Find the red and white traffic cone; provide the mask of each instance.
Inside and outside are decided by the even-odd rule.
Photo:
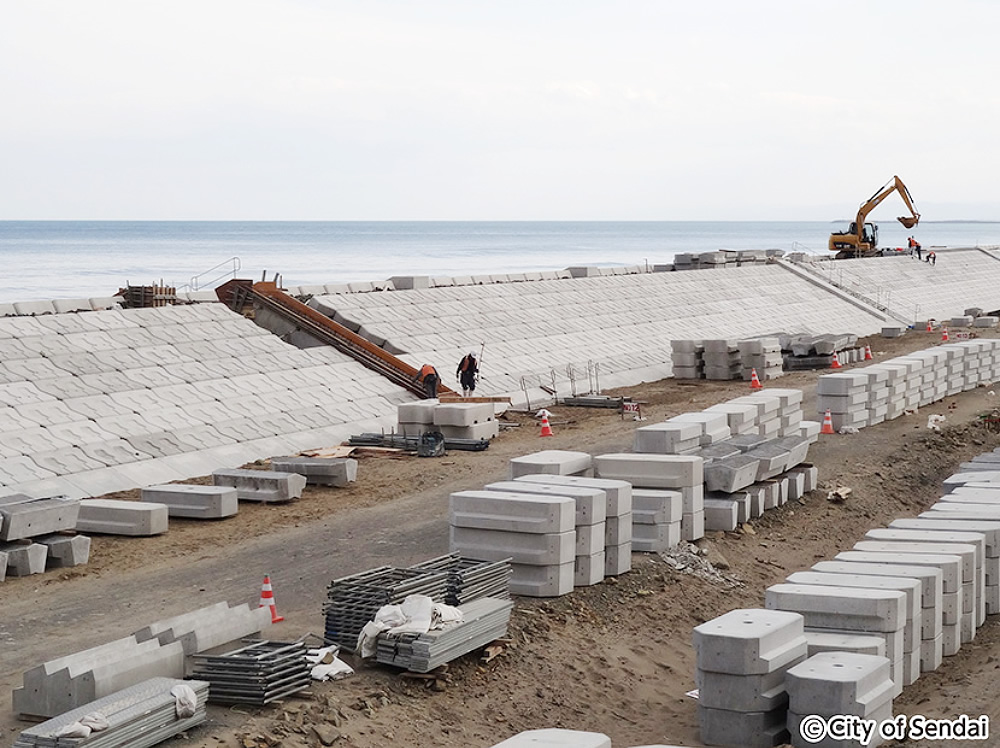
[[[866,345],[865,349],[864,360],[873,360],[873,356],[870,345]]]
[[[548,415],[547,412],[543,412],[541,423],[541,428],[540,437],[549,437],[554,436],[554,434],[548,419]]]
[[[281,622],[285,619],[277,613],[275,601],[269,576],[265,576],[260,597],[259,607],[266,607],[270,608],[272,618],[271,623]]]
[[[949,340],[949,336],[947,328],[942,328],[942,334],[941,341],[944,342],[948,342]]]
[[[763,386],[760,381],[757,373],[755,368],[752,368],[751,373],[751,378],[750,385],[752,390],[756,390],[763,389]]]
[[[823,434],[833,434],[835,433],[832,422],[832,418],[830,409],[827,409],[825,413],[820,433]]]

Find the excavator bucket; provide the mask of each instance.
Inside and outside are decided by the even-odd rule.
[[[903,216],[896,218],[902,225],[908,229],[912,228],[918,224],[919,218],[918,216],[910,217]]]

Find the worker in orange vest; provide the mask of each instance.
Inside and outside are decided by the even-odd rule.
[[[463,389],[463,395],[467,397],[472,395],[475,389],[479,372],[478,363],[474,354],[471,352],[459,362],[456,373],[456,377],[460,382]]]
[[[436,398],[439,381],[439,377],[435,368],[429,364],[424,364],[413,378],[413,382],[421,382],[424,387],[425,393],[428,398]]]

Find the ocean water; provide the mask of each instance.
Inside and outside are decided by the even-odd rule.
[[[712,251],[719,249],[777,249],[825,254],[828,234],[840,225],[827,222],[234,222],[0,221],[0,302],[112,296],[121,286],[164,283],[182,290],[206,290],[234,276],[256,280],[280,273],[284,285],[306,285],[359,280],[380,280],[396,275],[445,276],[551,270],[577,265],[650,265],[672,262],[675,253]],[[979,246],[1000,244],[1000,223],[978,222],[923,223],[911,232],[891,220],[880,222],[880,246],[906,246],[907,235],[914,234],[924,246]]]

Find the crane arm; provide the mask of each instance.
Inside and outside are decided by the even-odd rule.
[[[920,214],[916,212],[912,202],[912,198],[907,188],[897,175],[889,181],[864,203],[859,208],[856,220],[857,227],[862,227],[868,214],[893,192],[897,190],[912,215],[908,217],[904,216],[897,219],[907,228],[911,228],[919,222]]]

